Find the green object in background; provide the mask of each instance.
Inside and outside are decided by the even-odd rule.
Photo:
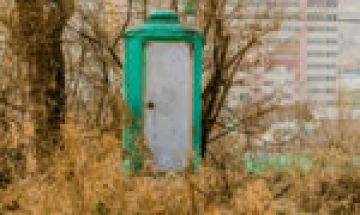
[[[301,172],[306,173],[310,171],[316,164],[314,160],[312,155],[308,154],[295,155],[291,154],[269,154],[259,158],[253,158],[245,159],[244,164],[246,171],[253,173],[259,173],[263,172],[267,170],[280,171],[286,171],[291,168],[295,168]],[[344,166],[337,166],[333,164],[329,163],[323,164],[320,167],[320,169],[327,172],[346,171],[353,171],[360,168],[360,156],[354,156],[349,164]]]
[[[307,172],[311,170],[312,166],[312,159],[310,155],[302,155],[282,154],[270,154],[260,158],[254,158],[246,159],[245,162],[245,169],[249,172],[255,173],[259,173],[267,170],[284,171],[288,170],[290,168],[294,167],[298,169],[303,172]]]
[[[169,11],[159,11],[151,14],[144,24],[130,28],[125,34],[125,60],[122,93],[129,110],[131,116],[127,116],[130,123],[124,130],[123,137],[123,147],[124,155],[122,168],[124,172],[139,172],[142,168],[143,160],[143,156],[137,146],[137,142],[143,141],[144,131],[144,122],[145,86],[147,73],[146,68],[147,61],[145,58],[147,51],[147,46],[150,42],[171,43],[186,43],[190,45],[193,59],[191,60],[192,64],[192,111],[192,138],[192,167],[194,170],[198,169],[201,159],[201,99],[202,89],[201,85],[202,81],[203,47],[203,36],[197,31],[191,28],[181,25],[177,14]]]
[[[189,15],[192,15],[196,13],[198,6],[198,0],[187,0],[187,2],[185,4],[184,12]]]

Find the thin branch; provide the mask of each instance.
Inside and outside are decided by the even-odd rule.
[[[113,60],[120,69],[122,69],[123,68],[123,64],[118,55],[117,54],[116,50],[113,48],[105,45],[102,41],[95,37],[93,37],[83,31],[79,30],[72,26],[68,24],[67,27],[71,30],[75,32],[80,36],[92,43],[94,43],[98,45],[108,51],[108,52],[111,56]]]
[[[116,37],[112,46],[112,49],[115,49],[120,40],[122,39],[123,35],[128,27],[129,24],[132,17],[132,10],[133,4],[133,0],[128,0],[127,7],[127,11],[125,23],[123,25],[117,37]]]

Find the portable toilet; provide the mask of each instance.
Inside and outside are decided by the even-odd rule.
[[[157,171],[183,171],[189,167],[196,171],[200,163],[201,157],[201,114],[203,46],[203,35],[197,31],[181,24],[177,14],[169,11],[159,11],[151,14],[144,24],[130,28],[125,34],[125,61],[122,92],[130,113],[127,117],[129,123],[127,124],[123,134],[123,171],[141,171],[144,159],[141,148],[143,146],[150,150],[153,163]]]

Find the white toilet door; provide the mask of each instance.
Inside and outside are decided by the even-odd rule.
[[[145,127],[144,129],[146,141],[152,153],[154,164],[158,171],[180,171],[185,169],[189,163],[191,153],[192,135],[192,64],[191,47],[186,43],[150,42],[147,47],[146,58],[145,109]]]

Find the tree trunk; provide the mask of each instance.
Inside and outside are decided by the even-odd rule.
[[[38,52],[36,52],[35,56],[30,56],[30,58],[34,58],[34,70],[30,79],[30,100],[34,108],[32,115],[36,125],[36,154],[38,161],[47,158],[56,147],[61,147],[61,135],[60,130],[61,126],[65,121],[65,104],[66,100],[65,89],[65,72],[64,57],[62,53],[61,36],[61,31],[57,31],[51,36],[46,44],[37,44],[44,46],[41,48],[39,47]]]
[[[34,144],[36,153],[37,169],[42,170],[46,169],[52,151],[62,146],[60,129],[65,120],[65,105],[66,101],[65,88],[65,64],[62,49],[62,35],[65,24],[70,17],[73,11],[73,0],[65,0],[54,4],[53,1],[43,1],[39,0],[31,1],[16,0],[19,15],[18,32],[18,42],[22,45],[19,52],[23,61],[28,62],[30,66],[28,87],[28,102],[27,106],[31,120],[34,124],[35,130]]]

